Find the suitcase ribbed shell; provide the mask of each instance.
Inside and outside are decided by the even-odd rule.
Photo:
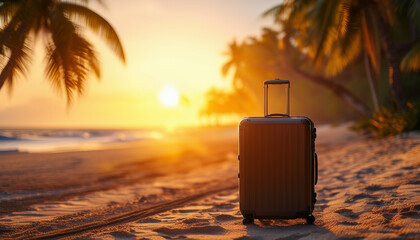
[[[312,121],[305,117],[265,118],[246,118],[241,121],[239,127],[239,173],[240,210],[244,216],[252,215],[253,218],[293,218],[304,217],[312,213],[314,202],[314,160],[313,125]]]

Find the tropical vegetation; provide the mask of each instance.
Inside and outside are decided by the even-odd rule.
[[[367,53],[369,62],[377,73],[379,73],[381,56],[381,49],[384,53],[389,67],[389,77],[390,91],[393,99],[399,109],[408,110],[407,102],[403,90],[401,70],[420,70],[420,64],[417,60],[420,56],[420,52],[417,48],[420,42],[420,2],[413,0],[396,1],[390,0],[381,1],[371,0],[330,0],[312,1],[290,0],[268,10],[264,15],[271,15],[289,27],[298,26],[294,37],[298,38],[308,50],[310,56],[316,61],[322,57],[327,58],[327,65],[323,68],[326,74],[336,74],[357,58],[363,52]]]
[[[258,92],[262,80],[269,79],[262,72],[269,72],[276,68],[277,75],[270,78],[293,78],[292,86],[301,81],[310,82],[322,87],[332,93],[359,114],[359,118],[363,116],[371,117],[387,110],[398,115],[406,116],[405,112],[412,111],[410,101],[420,100],[416,94],[409,88],[420,89],[418,80],[420,65],[420,2],[413,0],[396,1],[390,0],[379,1],[370,0],[286,0],[262,14],[273,18],[278,27],[277,31],[265,29],[261,39],[255,38],[248,39],[241,45],[234,43],[230,45],[230,59],[222,68],[222,72],[227,72],[227,69],[234,69],[233,80],[233,96],[237,87],[247,88],[249,92]],[[244,54],[253,40],[266,50],[264,54],[254,47],[253,54]],[[261,68],[260,77],[249,75],[249,68]],[[256,82],[257,89],[249,82]],[[415,74],[414,80],[407,76]],[[382,79],[387,78],[388,86]],[[313,101],[320,103],[319,98]],[[383,96],[389,93],[389,97]]]
[[[351,92],[348,88],[353,86],[360,87],[350,80],[359,78],[359,72],[348,71],[329,80],[324,77],[311,73],[310,60],[300,60],[300,68],[298,63],[290,64],[296,62],[297,50],[293,46],[287,50],[283,45],[282,32],[265,28],[260,36],[247,39],[241,42],[236,41],[230,42],[228,50],[225,54],[230,58],[221,68],[222,74],[228,77],[232,75],[232,82],[231,91],[223,90],[213,90],[208,92],[209,102],[220,102],[218,109],[214,103],[210,109],[207,105],[202,112],[214,115],[226,114],[225,106],[229,106],[230,110],[238,115],[261,115],[263,104],[262,85],[264,80],[280,77],[292,80],[292,93],[291,98],[293,114],[308,114],[325,122],[329,120],[328,118],[335,117],[342,120],[343,115],[348,117],[355,112],[359,114],[369,113],[369,109],[365,102],[363,94]],[[350,106],[343,108],[339,99],[344,99],[344,104]],[[311,101],[300,101],[310,96]]]
[[[35,40],[42,39],[46,50],[46,74],[53,86],[66,93],[68,104],[72,100],[74,93],[82,94],[90,74],[92,73],[99,78],[101,73],[98,55],[94,47],[83,34],[83,26],[87,27],[102,38],[114,52],[121,61],[125,63],[125,56],[122,44],[116,32],[108,21],[87,7],[88,0],[71,1],[51,0],[0,0],[0,18],[3,26],[0,31],[0,49],[2,69],[0,76],[0,90],[5,84],[12,88],[17,75],[24,75],[30,66]]]

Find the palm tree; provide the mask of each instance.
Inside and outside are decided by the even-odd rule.
[[[228,45],[228,50],[222,53],[230,58],[229,59],[226,63],[224,63],[221,69],[221,72],[224,77],[226,77],[232,68],[239,69],[240,67],[242,56],[242,46],[238,44],[236,40],[235,39],[230,43]],[[237,74],[237,70],[234,74],[234,79],[238,77]]]
[[[294,37],[296,42],[304,42],[303,47],[318,64],[327,63],[323,67],[327,75],[334,75],[341,71],[363,53],[367,54],[366,63],[372,66],[377,75],[380,70],[381,48],[384,52],[389,66],[389,80],[391,88],[391,94],[398,107],[403,110],[407,109],[406,99],[403,93],[400,68],[401,56],[407,55],[411,49],[411,55],[405,57],[402,67],[404,69],[420,69],[420,44],[417,49],[412,47],[419,42],[420,33],[419,28],[420,20],[419,15],[420,4],[413,0],[400,1],[352,0],[289,0],[267,11],[264,15],[273,15],[277,21],[296,28],[298,33]],[[411,30],[413,39],[398,45],[394,42],[392,32],[396,29],[403,29],[404,24],[408,23],[414,23]],[[412,15],[406,14],[410,10]],[[410,5],[411,9],[404,6]]]
[[[226,52],[230,59],[222,66],[222,73],[226,73],[231,70],[235,71],[233,78],[233,84],[234,94],[244,89],[249,93],[247,97],[249,104],[258,106],[262,106],[263,100],[261,88],[263,80],[281,76],[291,76],[292,78],[301,79],[315,83],[328,89],[353,109],[363,115],[371,114],[369,108],[356,96],[350,91],[338,83],[329,80],[321,76],[318,76],[313,73],[310,74],[295,66],[294,56],[299,56],[295,48],[290,44],[290,35],[288,29],[283,29],[283,35],[277,31],[265,27],[260,38],[253,37],[240,44],[234,43],[229,44],[230,51]],[[298,65],[304,65],[307,61],[300,61]]]
[[[249,99],[249,94],[246,89],[236,89],[232,92],[221,90],[213,87],[207,91],[205,96],[206,98],[206,103],[204,107],[200,111],[200,116],[206,116],[210,118],[212,116],[216,117],[224,115],[229,115],[236,114],[240,116],[255,113],[255,109],[258,109],[258,107],[255,103],[250,101],[246,101],[246,99]]]
[[[234,40],[228,44],[228,50],[222,53],[230,58],[223,65],[221,69],[222,76],[226,77],[230,71],[234,71],[232,80],[234,91],[239,92],[243,91],[247,92],[251,102],[258,104],[260,100],[258,93],[254,90],[258,89],[254,85],[258,84],[255,80],[251,79],[245,72],[249,67],[246,60],[247,58],[246,54],[250,52],[249,45],[244,43],[238,44],[236,40]]]
[[[101,36],[121,61],[125,64],[125,56],[123,48],[117,34],[111,25],[102,17],[87,7],[88,0],[81,0],[77,3],[58,0],[0,0],[0,18],[4,25],[0,32],[0,53],[2,57],[3,70],[0,74],[0,90],[6,82],[11,88],[17,74],[24,75],[30,64],[30,56],[33,51],[32,47],[36,38],[43,37],[46,50],[46,75],[53,85],[60,90],[64,90],[66,94],[68,103],[71,103],[74,92],[82,95],[88,75],[92,72],[100,79],[100,67],[98,57],[93,45],[82,35],[82,24]]]

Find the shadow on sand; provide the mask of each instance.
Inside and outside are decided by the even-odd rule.
[[[305,238],[309,237],[311,239],[337,239],[337,235],[334,234],[328,230],[319,226],[315,224],[305,224],[305,220],[301,219],[293,220],[272,220],[262,219],[260,220],[255,220],[254,224],[247,225],[246,228],[247,236],[241,237],[236,239],[291,239],[289,240],[296,239]]]

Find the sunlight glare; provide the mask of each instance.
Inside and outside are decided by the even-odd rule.
[[[175,87],[170,85],[169,85],[162,89],[159,94],[159,98],[162,104],[165,106],[169,107],[173,107],[177,105],[179,101],[179,93]]]

